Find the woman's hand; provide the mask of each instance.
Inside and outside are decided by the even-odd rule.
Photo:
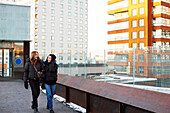
[[[26,81],[25,80],[24,85],[25,89],[28,89],[28,82]]]

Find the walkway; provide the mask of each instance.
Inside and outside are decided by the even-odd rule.
[[[31,108],[31,103],[32,99],[31,95],[31,91],[30,86],[28,90],[27,91],[24,87],[24,84],[22,80],[18,80],[6,81],[0,79],[0,113],[33,113],[33,110]],[[69,108],[61,103],[57,102],[59,101],[54,100],[54,112],[57,113],[78,113],[72,109]],[[42,93],[41,92],[39,99],[39,108],[38,108],[40,113],[49,113],[49,110],[46,109],[46,95]]]

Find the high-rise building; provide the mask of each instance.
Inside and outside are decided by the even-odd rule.
[[[169,48],[170,46],[170,1],[168,0],[109,0],[108,3],[108,9],[109,7],[108,14],[108,45],[110,49],[114,49],[119,50],[131,48],[136,48],[139,50],[146,47],[149,48],[158,47]],[[149,56],[143,52],[139,51],[136,55],[135,71],[136,75],[146,76],[150,75],[154,75],[154,77],[167,77],[165,76],[158,76],[163,74],[162,70],[161,69],[165,70],[168,68],[163,66],[161,68],[160,63],[157,59],[160,58],[163,62],[165,60],[163,55],[157,53],[152,54]],[[109,55],[114,55],[114,59],[117,61],[113,63],[110,62],[110,66],[111,66],[115,69],[116,67],[119,71],[132,74],[133,70],[132,64],[133,66],[132,52],[126,51],[128,52],[120,52],[114,53],[110,52]],[[169,59],[169,53],[166,53],[166,58]],[[151,54],[152,53],[155,52],[149,50]],[[165,74],[163,75],[167,75],[167,73]]]
[[[34,45],[34,49],[39,51],[40,55],[44,60],[49,53],[53,53],[58,55],[60,59],[60,63],[67,64],[71,61],[72,65],[74,63],[83,63],[84,59],[83,55],[85,51],[86,52],[87,52],[88,44],[88,1],[86,0],[57,0],[59,1],[51,0],[35,0],[35,36],[33,41]],[[71,53],[71,58],[70,56]]]

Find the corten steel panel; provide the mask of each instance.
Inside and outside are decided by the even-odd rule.
[[[85,108],[86,108],[86,93],[79,90],[73,89],[74,88],[69,88],[69,101],[79,105]]]
[[[153,42],[160,42],[158,41],[165,42],[170,42],[170,39],[160,38],[155,38],[154,37]]]
[[[120,103],[115,101],[104,98],[102,98],[98,96],[94,95],[90,95],[90,112],[93,113],[120,113]]]
[[[129,87],[113,84],[111,84],[103,82],[97,82],[93,80],[86,79],[78,77],[70,76],[59,75],[60,80],[59,78],[58,84],[61,84],[75,89],[89,93],[95,95],[102,97],[119,102],[123,103],[143,109],[154,112],[163,113],[169,113],[170,109],[170,103],[169,105],[170,99],[170,95],[168,94],[146,90]]]
[[[141,109],[131,106],[127,105],[124,105],[124,108],[123,113],[154,113],[152,112]]]
[[[64,98],[66,98],[66,87],[60,84],[58,84],[56,85],[56,89],[55,93],[60,96]]]

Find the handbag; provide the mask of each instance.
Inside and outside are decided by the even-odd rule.
[[[43,73],[42,72],[38,72],[38,71],[34,65],[33,66],[37,73],[37,77],[40,78],[41,78],[41,77]]]

